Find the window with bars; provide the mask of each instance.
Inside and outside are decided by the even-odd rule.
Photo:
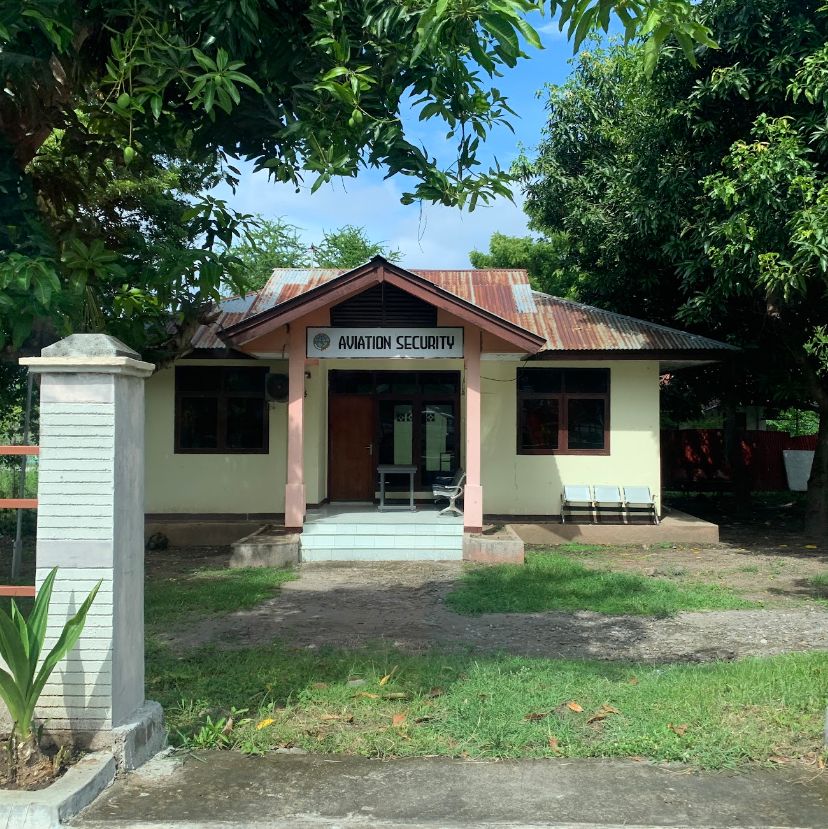
[[[609,411],[610,369],[519,368],[517,374],[517,454],[609,454]]]

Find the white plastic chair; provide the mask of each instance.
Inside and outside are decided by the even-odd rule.
[[[659,519],[654,497],[648,486],[624,486],[624,493],[625,507],[628,514],[632,512],[645,513],[651,516],[654,524],[658,525]]]
[[[589,514],[590,518],[594,518],[594,501],[590,486],[586,485],[564,485],[564,489],[561,498],[561,523],[565,523],[566,519],[566,511],[570,511],[570,517],[577,512]]]
[[[624,501],[620,487],[609,485],[597,485],[593,487],[596,513],[596,516],[602,512],[617,513],[624,521]]]
[[[438,513],[441,515],[452,513],[459,516],[463,514],[461,510],[456,506],[456,500],[462,496],[464,489],[466,475],[462,468],[458,470],[450,484],[433,484],[432,491],[435,502],[441,498],[447,498],[449,501],[449,505]]]

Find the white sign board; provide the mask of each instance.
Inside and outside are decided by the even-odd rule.
[[[463,327],[407,328],[364,328],[308,327],[307,332],[307,357],[332,359],[375,358],[463,358]]]

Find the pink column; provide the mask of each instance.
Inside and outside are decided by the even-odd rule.
[[[303,434],[304,383],[305,379],[305,326],[295,322],[290,324],[289,341],[289,374],[287,468],[285,496],[285,528],[301,532],[306,509],[304,481]]]
[[[466,532],[478,532],[482,529],[483,519],[483,491],[481,483],[481,413],[480,380],[481,357],[480,332],[476,329],[467,329],[465,341],[466,419],[466,483],[464,493],[464,528]]]

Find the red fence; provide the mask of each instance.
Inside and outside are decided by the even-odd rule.
[[[666,489],[710,490],[719,488],[727,489],[732,479],[723,430],[704,430],[666,430],[661,433],[662,486]],[[749,431],[742,434],[741,452],[749,477],[752,491],[778,491],[788,489],[782,451],[788,449],[815,450],[817,436],[791,437],[784,432],[768,431]]]
[[[34,597],[36,592],[34,585],[0,585],[0,597]],[[0,498],[0,509],[37,509],[37,499],[25,498]],[[12,456],[17,455],[39,455],[40,451],[39,447],[27,445],[23,446],[0,446],[0,455]]]

